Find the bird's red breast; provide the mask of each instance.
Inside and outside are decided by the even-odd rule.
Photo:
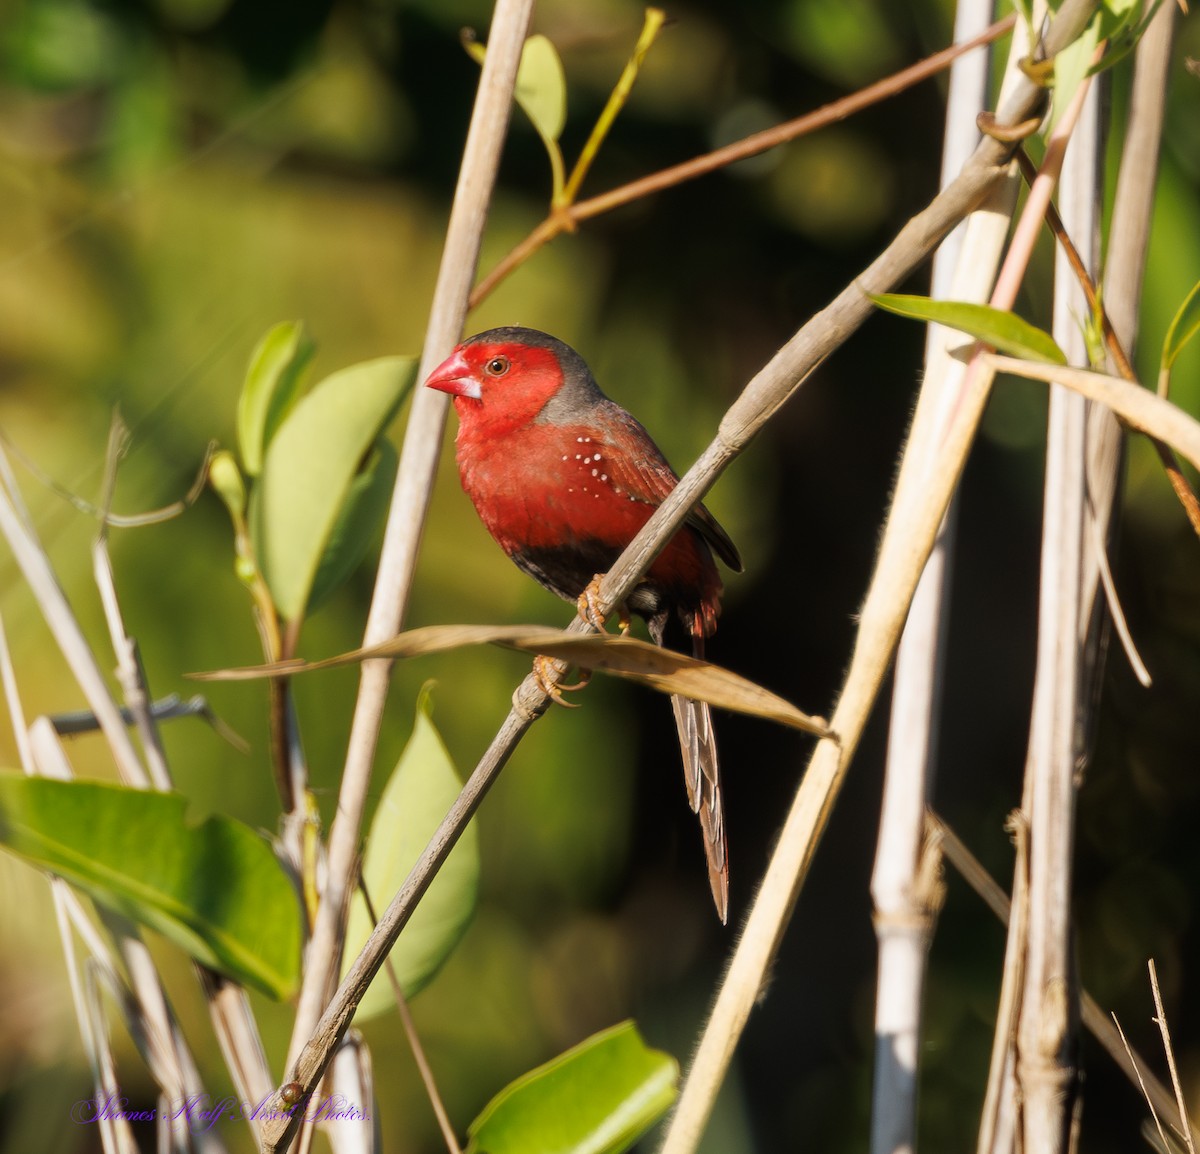
[[[596,573],[606,571],[675,486],[678,479],[642,425],[600,391],[582,359],[561,341],[529,330],[500,329],[462,343],[428,379],[428,386],[452,393],[460,424],[455,448],[461,481],[486,527],[508,555],[556,594],[573,601]],[[676,610],[694,636],[707,636],[715,629],[722,586],[705,537],[736,563],[736,549],[702,506],[655,560],[645,578],[642,600],[651,617],[661,603]],[[630,606],[643,612],[635,595]]]

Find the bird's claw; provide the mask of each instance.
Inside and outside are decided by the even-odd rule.
[[[577,609],[580,617],[602,633],[605,629],[606,619],[600,608],[600,587],[604,574],[596,574],[577,599]],[[618,606],[618,617],[621,636],[629,635],[631,625],[630,615],[626,605],[623,603]]]
[[[567,701],[562,695],[566,692],[575,692],[586,687],[590,679],[591,670],[581,670],[577,682],[570,685],[561,685],[558,680],[565,672],[567,668],[566,663],[544,655],[534,657],[533,672],[540,689],[555,703],[566,708],[579,708],[578,704]]]

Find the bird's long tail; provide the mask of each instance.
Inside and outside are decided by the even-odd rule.
[[[681,749],[686,787],[691,808],[699,816],[711,890],[718,915],[722,923],[726,923],[728,908],[728,861],[718,757],[709,704],[673,694],[671,700]],[[666,620],[650,621],[650,632],[656,644],[662,647]],[[700,659],[704,657],[704,638],[696,632],[693,636],[693,654]]]

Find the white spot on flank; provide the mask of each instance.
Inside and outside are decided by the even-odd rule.
[[[592,457],[588,456],[583,458],[584,463],[586,464],[590,464],[592,460]]]
[[[564,454],[561,459],[564,461],[568,461],[568,455]]]
[[[608,481],[608,475],[606,474],[601,474],[600,480],[604,481]]]
[[[598,462],[601,460],[601,454],[597,451],[594,456],[594,460]]]
[[[581,456],[580,454],[576,454],[574,459],[578,461],[579,460],[581,460]]]
[[[591,475],[594,477],[598,476],[598,469],[593,468],[591,471]]]
[[[581,435],[580,437],[577,437],[577,442],[579,443],[583,443],[584,439]]]

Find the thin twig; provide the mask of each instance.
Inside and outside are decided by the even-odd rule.
[[[1114,1012],[1112,1016],[1112,1020],[1119,1034],[1130,1063],[1136,1073],[1139,1086],[1145,1099],[1161,1141],[1163,1154],[1170,1154],[1172,1146],[1167,1137],[1151,1096],[1148,1092],[1141,1072],[1141,1068]]]
[[[1194,1142],[1199,1136],[1189,1122],[1185,1123],[1179,1114],[1172,1092],[1149,1072],[1144,1079],[1140,1071],[1148,1069],[1148,1062],[1135,1050],[1126,1050],[1118,1031],[1093,997],[1085,989],[1081,993],[1081,1021],[1130,1081],[1139,1083],[1160,1114],[1167,1117],[1174,1128],[1192,1134]],[[1002,924],[1007,925],[1010,917],[1009,897],[947,823],[931,811],[928,819],[940,830],[945,857],[995,915]]]
[[[1157,1015],[1155,1021],[1159,1028],[1180,1118],[1182,1122],[1182,1132],[1190,1154],[1196,1154],[1196,1148],[1192,1137],[1185,1097],[1180,1080],[1166,1015],[1164,1010],[1155,962],[1152,957],[1148,962],[1149,977]]]
[[[509,275],[546,244],[565,232],[573,232],[583,221],[702,176],[707,175],[838,122],[890,98],[949,67],[957,57],[999,39],[1013,28],[1016,15],[1010,15],[975,37],[949,47],[893,75],[816,110],[703,155],[626,184],[608,192],[552,211],[528,236],[509,252],[480,282],[471,293],[470,308],[476,308]]]
[[[392,989],[397,1009],[419,1073],[444,1141],[450,1154],[461,1154],[461,1150],[432,1069],[416,1028],[411,1012],[393,963],[389,955],[385,960],[384,969]],[[369,918],[373,924],[377,922],[377,913],[364,880],[360,876],[359,891],[364,900]]]

